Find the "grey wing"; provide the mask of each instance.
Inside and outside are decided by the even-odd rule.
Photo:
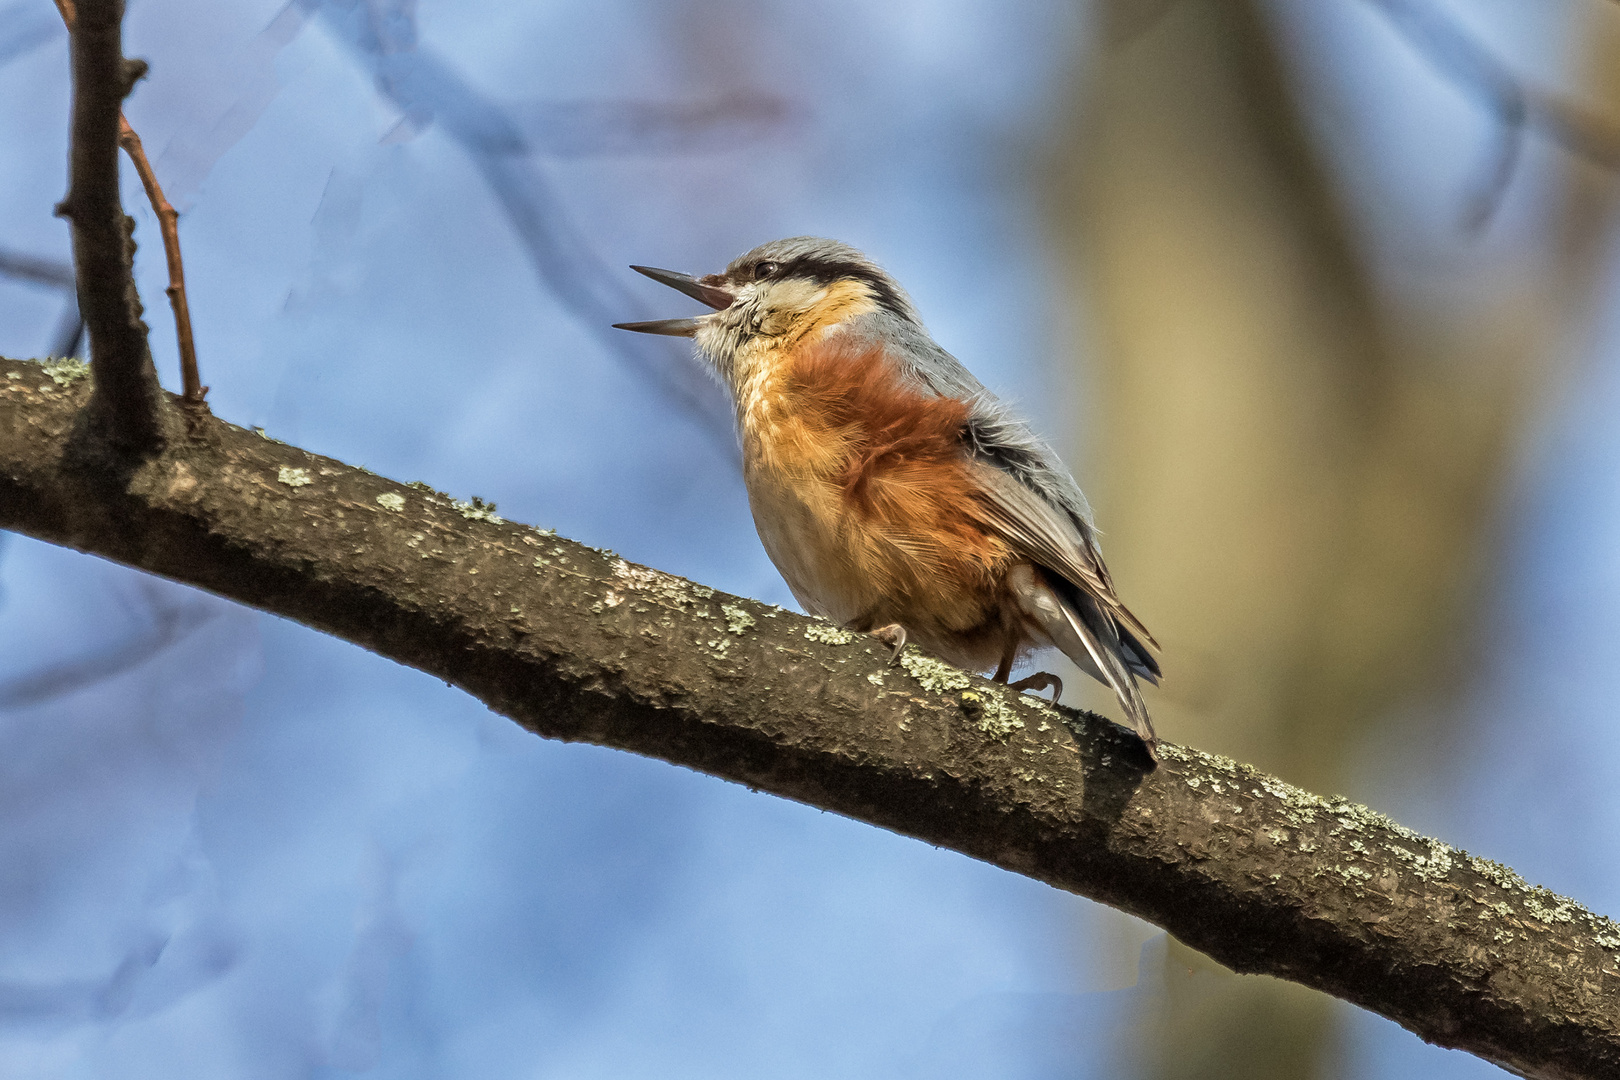
[[[1032,560],[1063,577],[1069,584],[1088,593],[1115,624],[1128,653],[1127,661],[1136,673],[1156,682],[1161,672],[1146,646],[1158,649],[1158,643],[1130,610],[1116,596],[1112,582],[1092,538],[1033,491],[1004,470],[981,462],[976,470],[991,525],[1001,536]]]
[[[1148,711],[1136,683],[1137,676],[1157,685],[1161,670],[1146,645],[1154,640],[1115,594],[1095,547],[1066,516],[1001,468],[982,461],[975,464],[987,525],[1044,571],[1013,582],[1022,609],[1071,660],[1108,686],[1116,695],[1135,730],[1151,748],[1156,741]]]

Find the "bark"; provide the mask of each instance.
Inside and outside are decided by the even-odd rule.
[[[163,439],[164,418],[160,388],[150,353],[133,276],[133,220],[123,213],[119,193],[118,141],[122,101],[147,68],[144,62],[126,60],[121,53],[122,0],[81,0],[71,26],[73,89],[69,192],[56,211],[71,221],[79,307],[88,328],[97,389],[87,419],[94,431],[119,449],[151,450]]]
[[[1132,735],[1095,715],[1049,707],[909,651],[889,667],[886,647],[815,620],[724,594],[496,516],[491,508],[383,478],[204,416],[162,448],[111,470],[79,444],[94,437],[78,419],[93,395],[83,365],[0,361],[0,526],[157,573],[310,625],[447,680],[544,737],[598,743],[673,762],[938,844],[1147,918],[1233,969],[1288,978],[1378,1011],[1433,1042],[1470,1051],[1530,1077],[1592,1077],[1620,1075],[1620,927],[1493,864],[1414,833],[1359,805],[1309,794],[1230,760],[1167,744],[1155,770]]]

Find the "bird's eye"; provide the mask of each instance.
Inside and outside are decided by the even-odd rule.
[[[779,264],[772,261],[763,261],[755,265],[754,272],[754,276],[756,280],[764,280],[775,274],[779,269]]]

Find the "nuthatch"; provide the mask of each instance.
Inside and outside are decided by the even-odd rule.
[[[1118,598],[1099,551],[1088,505],[1067,469],[1050,449],[927,333],[910,299],[894,279],[855,249],[833,240],[801,237],[767,243],[735,259],[724,272],[698,278],[664,269],[632,268],[716,309],[700,317],[616,325],[643,333],[693,337],[698,351],[732,393],[743,450],[744,477],[755,522],[766,551],[805,610],[857,631],[873,633],[899,651],[908,640],[948,661],[1006,682],[1016,660],[1036,648],[1055,647],[1112,690],[1150,752],[1156,737],[1135,679],[1158,683],[1157,642]],[[1018,689],[1062,688],[1055,675],[1039,673],[1012,685]]]

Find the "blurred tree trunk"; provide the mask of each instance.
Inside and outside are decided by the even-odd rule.
[[[1445,689],[1455,671],[1515,444],[1547,387],[1573,297],[1590,297],[1612,208],[1612,188],[1585,178],[1568,189],[1556,275],[1475,273],[1413,301],[1382,298],[1323,155],[1316,152],[1265,5],[1252,0],[1100,1],[1099,53],[1085,63],[1049,193],[1050,221],[1089,340],[1074,347],[1086,390],[1088,482],[1121,592],[1165,645],[1166,691],[1151,698],[1161,733],[1251,761],[1312,789],[1343,790],[1369,725],[1404,699]],[[1128,1054],[1144,1076],[1296,1080],[1320,1073],[1335,1043],[1331,1000],[1276,980],[1235,977],[1172,941],[1164,997],[1142,1019],[1141,1044]],[[1438,709],[1410,709],[1385,737],[1419,749],[1438,739]]]

